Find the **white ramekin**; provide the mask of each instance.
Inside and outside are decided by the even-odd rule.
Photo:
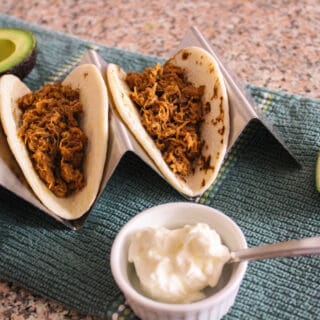
[[[164,226],[168,228],[175,228],[180,227],[186,224],[195,224],[199,222],[207,223],[219,233],[225,245],[232,251],[246,248],[247,246],[245,238],[241,230],[234,221],[224,214],[213,208],[203,205],[185,202],[178,202],[176,203],[169,203],[150,208],[140,213],[130,220],[120,231],[113,244],[111,255],[111,268],[113,276],[116,282],[134,313],[143,320],[208,320],[221,319],[228,311],[234,302],[247,267],[247,263],[245,262],[234,264],[229,264],[225,269],[224,275],[225,283],[218,289],[213,289],[211,294],[203,300],[187,304],[173,304],[158,302],[147,297],[138,292],[133,285],[130,278],[128,259],[128,248],[131,235],[141,229],[151,226]]]

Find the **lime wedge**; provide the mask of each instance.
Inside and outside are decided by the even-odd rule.
[[[317,191],[320,192],[320,150],[318,153],[316,165],[315,179]]]

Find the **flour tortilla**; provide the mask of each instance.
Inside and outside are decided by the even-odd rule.
[[[66,198],[58,198],[47,187],[39,177],[32,164],[26,146],[17,134],[19,128],[21,124],[22,113],[17,104],[17,99],[30,92],[27,86],[16,77],[12,75],[5,75],[0,80],[0,112],[1,122],[8,141],[9,146],[14,156],[22,170],[29,185],[42,203],[55,214],[65,219],[70,220],[79,218],[89,210],[95,200],[98,193],[106,159],[108,135],[108,98],[105,83],[98,69],[93,64],[86,64],[75,68],[66,78],[63,82],[64,85],[69,85],[74,89],[80,88],[80,101],[83,107],[83,114],[81,115],[80,126],[88,138],[88,145],[86,151],[84,162],[84,175],[86,180],[86,184],[84,188],[72,195]]]
[[[217,176],[227,150],[229,131],[230,126],[229,121],[228,97],[223,77],[216,61],[207,51],[197,47],[191,47],[180,50],[171,60],[172,63],[186,70],[188,80],[196,86],[205,85],[204,103],[210,103],[210,111],[207,115],[201,129],[201,135],[205,143],[203,150],[203,154],[206,158],[210,156],[210,166],[213,169],[204,170],[196,169],[194,174],[182,178],[175,174],[171,170],[164,160],[161,153],[141,123],[139,114],[134,104],[130,98],[130,90],[125,81],[126,74],[119,66],[112,64],[108,65],[107,74],[107,78],[108,88],[115,107],[121,117],[129,129],[153,161],[165,179],[176,189],[183,194],[189,197],[195,197],[201,195],[213,183]]]

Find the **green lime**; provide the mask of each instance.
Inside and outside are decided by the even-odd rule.
[[[319,150],[317,158],[316,167],[315,179],[317,191],[320,192],[320,152]]]

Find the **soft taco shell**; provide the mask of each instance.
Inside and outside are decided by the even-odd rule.
[[[213,182],[216,178],[227,150],[229,130],[229,114],[227,93],[223,78],[218,65],[214,58],[206,51],[198,47],[189,47],[181,50],[170,60],[174,64],[184,69],[187,75],[188,80],[196,86],[205,85],[204,99],[203,104],[210,103],[210,109],[201,128],[201,136],[205,142],[202,153],[209,162],[210,169],[205,170],[197,167],[194,174],[182,178],[173,173],[164,160],[161,153],[141,123],[139,114],[134,104],[130,98],[130,90],[125,81],[126,74],[119,66],[112,64],[109,65],[107,71],[107,78],[108,88],[112,98],[114,106],[129,129],[151,158],[165,179],[176,189],[187,196],[194,197],[201,195]]]
[[[80,122],[80,127],[84,131],[88,138],[88,143],[84,160],[83,170],[86,181],[86,185],[79,191],[65,198],[58,198],[47,187],[39,177],[33,166],[29,156],[27,148],[17,133],[20,126],[22,113],[17,104],[17,99],[30,92],[27,86],[16,77],[12,75],[5,75],[0,80],[0,110],[1,122],[8,141],[9,146],[14,156],[22,170],[29,185],[42,203],[51,211],[62,218],[70,220],[76,219],[80,217],[89,210],[96,198],[102,177],[106,158],[108,135],[108,97],[104,81],[98,69],[93,64],[86,64],[75,68],[66,78],[63,82],[64,85],[69,85],[74,89],[80,88],[80,101],[83,108],[83,112]]]

